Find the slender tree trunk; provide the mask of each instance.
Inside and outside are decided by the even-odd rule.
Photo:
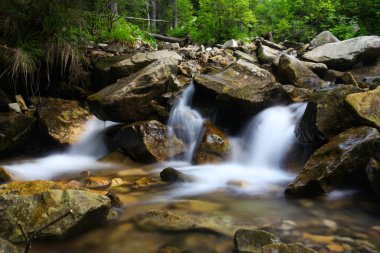
[[[149,31],[151,27],[150,14],[149,1],[147,1],[146,4],[147,18],[147,27]]]
[[[151,24],[151,28],[152,30],[156,30],[157,26],[156,25],[156,21],[155,21],[157,18],[157,0],[150,0],[150,14]]]
[[[115,14],[118,14],[118,2],[116,1],[110,1],[109,5],[110,11],[111,12]]]
[[[173,29],[177,29],[178,27],[178,13],[177,4],[177,0],[172,0],[173,10]]]

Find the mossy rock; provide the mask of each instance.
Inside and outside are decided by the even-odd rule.
[[[89,191],[66,184],[49,181],[32,181],[28,182],[16,182],[5,184],[0,186],[0,236],[12,242],[19,243],[25,241],[18,226],[19,221],[25,231],[30,235],[37,231],[45,225],[55,219],[72,210],[73,214],[66,217],[37,234],[37,239],[48,238],[60,238],[70,236],[92,227],[100,225],[105,222],[111,207],[111,200],[106,196],[104,192]]]
[[[195,164],[200,164],[219,163],[224,161],[230,156],[231,150],[230,144],[226,135],[219,129],[214,125],[208,121],[203,125],[203,132],[199,140],[201,140],[195,150],[194,161]]]
[[[365,92],[351,94],[346,97],[345,102],[350,106],[361,121],[368,124],[376,127],[380,129],[380,87],[378,87],[374,90]]]

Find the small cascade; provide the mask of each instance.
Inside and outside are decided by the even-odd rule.
[[[107,153],[107,149],[103,142],[103,137],[106,127],[116,124],[112,122],[104,122],[94,118],[87,123],[86,130],[79,141],[71,146],[66,152],[51,155],[42,158],[22,161],[16,163],[0,165],[2,166],[11,172],[18,178],[25,180],[52,179],[60,175],[70,173],[91,169],[98,169],[111,166],[112,165],[96,161]]]
[[[293,104],[288,106],[277,106],[266,109],[257,115],[248,126],[244,134],[239,137],[231,138],[232,148],[233,153],[231,160],[221,164],[209,164],[198,166],[192,166],[176,167],[181,171],[195,180],[185,184],[174,190],[169,197],[175,198],[181,196],[203,194],[215,191],[222,188],[228,188],[234,191],[251,194],[263,195],[273,193],[283,194],[283,186],[279,187],[279,184],[287,183],[295,176],[281,169],[281,163],[285,156],[296,140],[294,132],[295,127],[305,111],[306,104]],[[188,123],[192,125],[193,121]]]
[[[249,125],[243,138],[246,142],[246,149],[242,159],[245,165],[257,168],[275,168],[279,169],[281,166],[281,162],[289,149],[295,140],[294,131],[297,123],[301,118],[306,107],[306,104],[295,104],[288,106],[277,106],[269,108],[258,114]]]
[[[200,134],[202,130],[202,126],[204,121],[203,117],[194,109],[191,106],[192,100],[195,92],[195,88],[192,82],[183,92],[181,96],[178,99],[170,114],[168,122],[169,134],[169,138],[175,135],[178,138],[182,139],[188,146],[186,151],[182,160],[190,164],[192,159],[195,147]]]

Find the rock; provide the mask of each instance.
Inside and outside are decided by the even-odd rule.
[[[39,122],[39,128],[47,134],[53,140],[61,144],[72,144],[78,141],[80,137],[86,128],[86,124],[89,119],[93,118],[93,116],[87,108],[81,106],[78,101],[55,98],[32,97],[31,100],[33,104],[37,107],[37,111]]]
[[[205,122],[203,127],[203,131],[199,138],[200,140],[194,152],[194,164],[200,164],[219,163],[225,161],[229,157],[231,152],[231,148],[227,136],[223,132],[214,125],[210,121]]]
[[[178,200],[169,204],[167,208],[175,209],[188,210],[186,211],[198,212],[202,213],[207,212],[211,213],[219,210],[223,209],[223,204],[207,201],[199,200],[195,200],[189,199],[191,200]]]
[[[274,42],[260,38],[259,41],[261,44],[273,49],[279,50],[281,51],[286,49],[283,45],[274,43]]]
[[[22,96],[23,95],[16,95],[15,98],[16,101],[19,105],[22,111],[24,111],[28,110],[28,108]]]
[[[359,87],[358,83],[350,72],[345,72],[345,73],[337,78],[336,81],[337,84],[343,84],[352,85],[356,87]]]
[[[257,54],[250,54],[237,50],[235,50],[233,55],[238,59],[241,59],[251,63],[259,63],[259,61],[256,55]]]
[[[364,174],[364,170],[370,158],[377,154],[374,153],[379,151],[380,143],[380,135],[377,129],[364,126],[362,127],[352,128],[340,134],[333,138],[326,144],[320,148],[312,155],[302,171],[286,189],[286,194],[305,195],[309,195],[327,193],[345,184],[361,180]]]
[[[363,67],[351,69],[349,71],[358,82],[363,82],[365,78],[369,77],[378,76],[379,76],[380,70],[380,66],[367,66]]]
[[[98,61],[94,65],[93,78],[93,82],[98,89],[104,88],[106,86],[116,82],[117,79],[123,78],[128,76],[138,71],[147,66],[155,61],[160,60],[166,58],[172,58],[178,60],[182,60],[182,57],[173,51],[165,50],[161,50],[144,53],[140,53],[128,54],[119,56],[111,57],[107,57]]]
[[[366,173],[372,189],[376,194],[380,195],[380,161],[374,158],[371,158],[366,167]]]
[[[0,114],[0,152],[3,152],[13,150],[18,147],[24,144],[28,139],[31,135],[32,131],[33,131],[36,120],[35,118],[24,114],[20,114],[12,112],[5,112]]]
[[[257,52],[260,62],[264,64],[271,64],[274,62],[278,62],[278,61],[280,57],[283,53],[282,51],[275,49],[269,47],[264,45],[260,45]]]
[[[196,214],[180,210],[174,210],[170,211],[157,209],[158,210],[152,210],[141,214],[134,218],[134,221],[138,227],[144,230],[151,231],[181,232],[190,231],[207,231],[229,236],[232,237],[241,226],[234,224],[232,217],[223,217],[211,216],[208,214]],[[248,229],[255,229],[253,226]]]
[[[182,182],[187,182],[192,181],[190,177],[175,169],[170,167],[166,168],[160,173],[160,178],[165,182],[171,183]]]
[[[8,103],[9,111],[18,113],[22,113],[20,105],[17,103],[10,103],[9,105]]]
[[[0,166],[0,184],[9,182],[17,179],[16,178],[12,173],[11,173],[4,168]]]
[[[235,248],[237,252],[242,252],[259,253],[261,252],[261,248],[265,246],[266,245],[276,243],[280,243],[279,239],[275,236],[272,234],[262,230],[251,230],[239,229],[235,234],[234,238],[234,242]]]
[[[351,39],[327,44],[317,47],[303,55],[302,58],[308,61],[317,62],[326,64],[330,68],[341,70],[347,70],[351,68],[360,62],[367,64],[372,62],[380,57],[380,37],[376,36],[362,36],[355,38]]]
[[[284,47],[288,49],[291,48],[297,50],[303,47],[304,45],[304,43],[300,42],[291,41],[285,40],[283,43]]]
[[[317,253],[317,252],[299,243],[290,244],[276,243],[274,244],[270,244],[263,247],[261,253],[307,253]]]
[[[363,82],[367,84],[370,89],[374,89],[378,87],[379,85],[380,87],[380,76],[369,76],[371,77],[367,77],[363,78]]]
[[[232,39],[227,41],[222,45],[222,49],[233,48],[238,47],[239,45],[239,44],[236,40]]]
[[[144,163],[159,162],[166,161],[169,157],[178,155],[184,152],[185,147],[182,141],[176,138],[168,138],[167,134],[168,130],[166,126],[157,121],[153,120],[149,121],[137,122],[129,125],[123,126],[119,129],[110,137],[111,147],[114,148],[121,148],[121,150],[135,160]]]
[[[157,252],[158,253],[183,253],[183,251],[176,247],[172,246],[164,246],[160,248]]]
[[[3,253],[20,253],[24,252],[24,249],[18,246],[14,245],[6,240],[5,240],[0,237],[0,252]]]
[[[175,74],[177,69],[177,61],[166,58],[164,59],[158,60],[132,75],[128,77],[120,79],[114,84],[107,87],[88,97],[88,101],[91,109],[99,119],[128,123],[146,119],[154,109],[149,103],[158,96],[166,92],[169,78],[171,74]]]
[[[281,85],[277,83],[275,77],[269,72],[253,64],[243,60],[239,60],[222,71],[217,71],[207,74],[195,75],[194,82],[196,89],[196,93],[194,102],[196,103],[198,98],[202,98],[207,97],[207,101],[210,103],[209,107],[216,106],[219,112],[218,117],[218,122],[242,125],[243,121],[262,110],[270,106],[277,104],[284,104],[289,103],[291,99]]]
[[[87,229],[104,223],[111,208],[110,199],[106,196],[99,192],[92,191],[88,191],[73,187],[66,184],[49,181],[31,181],[27,182],[16,182],[3,185],[0,186],[0,236],[13,242],[18,243],[25,241],[17,224],[20,221],[25,231],[30,235],[50,222],[68,212],[69,210],[73,210],[73,214],[48,227],[36,235],[36,239],[49,238],[60,238],[69,236]]]
[[[314,47],[318,47],[328,43],[332,43],[340,41],[330,32],[328,31],[324,31],[319,34],[310,42],[310,46]]]
[[[103,189],[108,187],[111,185],[111,181],[109,178],[103,177],[87,177],[84,182],[84,187],[92,189]]]
[[[283,54],[279,60],[279,75],[281,75],[288,81],[295,86],[300,88],[317,89],[321,88],[326,87],[326,82],[322,80],[301,61],[294,57]]]
[[[365,123],[367,123],[380,129],[380,87],[378,87],[374,90],[365,92],[351,94],[346,97],[345,102],[352,108],[359,119]]]
[[[299,88],[292,85],[282,85],[283,88],[288,94],[294,103],[303,102],[309,100],[310,97],[312,93],[312,90],[304,88]]]
[[[159,49],[175,50],[181,49],[180,48],[180,47],[179,43],[165,43],[159,47],[161,48]]]
[[[361,90],[351,85],[342,85],[328,89],[327,89],[314,92],[309,100],[306,110],[296,128],[295,133],[297,137],[301,142],[318,144],[322,142],[325,142],[334,136],[356,125],[357,123],[355,118],[347,106],[344,101],[345,97],[351,93],[360,92]]]
[[[302,61],[302,63],[312,71],[317,74],[317,75],[322,76],[327,72],[328,68],[325,64],[321,63],[316,63],[312,62]]]

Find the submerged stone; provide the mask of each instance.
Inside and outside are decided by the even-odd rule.
[[[276,243],[280,243],[280,241],[277,237],[272,234],[262,230],[251,230],[239,229],[235,234],[234,239],[234,243],[236,251],[240,253],[241,252],[248,253],[259,253],[261,252],[261,248],[265,246],[266,245]]]
[[[300,243],[289,244],[277,243],[273,243],[275,244],[270,244],[263,247],[261,251],[261,253],[307,253],[317,253],[317,252],[305,246]]]

